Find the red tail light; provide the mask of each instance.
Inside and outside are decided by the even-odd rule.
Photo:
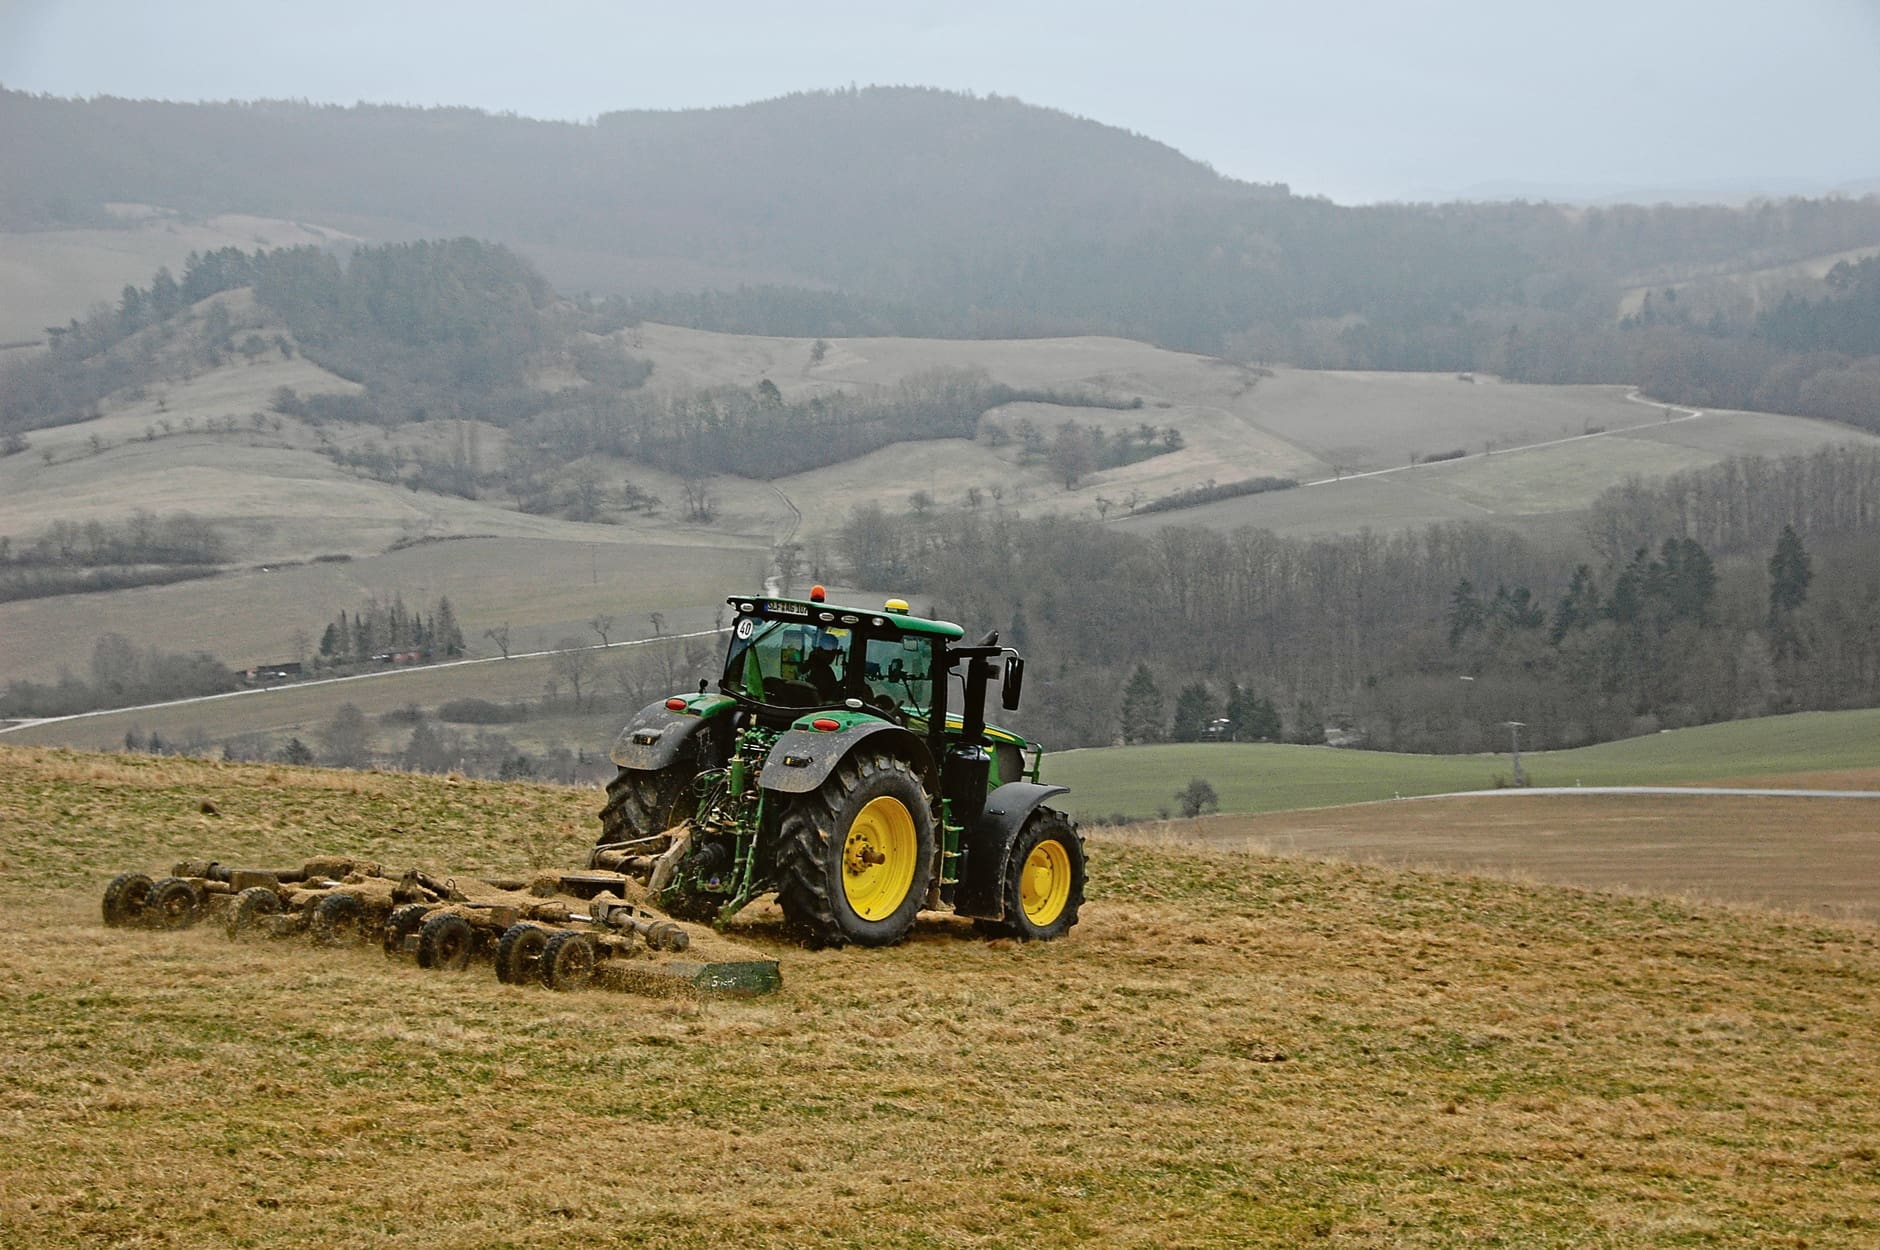
[[[830,718],[818,718],[811,722],[813,728],[820,731],[835,731],[841,728],[840,722]]]
[[[686,702],[683,698],[675,696],[667,700],[665,705],[669,710],[680,711],[686,708]]]

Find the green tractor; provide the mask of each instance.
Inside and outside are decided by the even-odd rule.
[[[775,892],[790,928],[812,945],[889,945],[905,938],[919,910],[949,907],[991,934],[1034,940],[1060,937],[1076,923],[1085,885],[1084,842],[1071,819],[1044,803],[1068,789],[1039,782],[1042,747],[985,722],[988,687],[997,679],[1006,710],[1019,706],[1024,661],[994,635],[966,646],[959,625],[914,617],[900,599],[873,610],[832,605],[818,586],[806,600],[750,595],[727,600],[736,613],[723,674],[717,685],[650,704],[624,728],[610,753],[620,772],[609,788],[594,863],[642,868],[661,906],[682,920],[723,921],[762,894]]]

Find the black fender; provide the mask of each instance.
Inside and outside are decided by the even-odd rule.
[[[1003,884],[1012,847],[1025,823],[1049,798],[1070,792],[1068,787],[1021,781],[998,786],[988,797],[980,818],[964,839],[964,853],[955,897],[955,910],[958,914],[996,920],[1003,918]]]
[[[620,767],[637,771],[656,771],[674,763],[683,747],[712,724],[713,718],[669,709],[662,700],[643,708],[619,734],[610,752],[610,760]]]
[[[930,795],[934,789],[934,769],[930,750],[923,739],[905,727],[886,721],[861,721],[835,731],[789,729],[776,741],[768,755],[758,782],[762,789],[782,794],[807,793],[819,788],[837,766],[865,740],[873,748],[909,759],[919,772]]]

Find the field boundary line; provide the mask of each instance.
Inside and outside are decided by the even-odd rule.
[[[1529,795],[1534,796],[1612,795],[1757,797],[1788,798],[1853,798],[1880,799],[1880,791],[1820,789],[1754,788],[1667,785],[1661,786],[1507,787],[1496,789],[1404,796],[1405,800],[1416,799]]]
[[[1622,397],[1625,401],[1649,406],[1664,411],[1679,411],[1682,415],[1637,425],[1597,431],[1466,455],[1445,460],[1426,460],[1415,463],[1347,474],[1300,483],[1299,488],[1323,486],[1401,473],[1413,470],[1461,464],[1475,460],[1564,445],[1588,440],[1622,435],[1703,418],[1707,411],[1660,403],[1644,398],[1639,390],[1635,388]]]

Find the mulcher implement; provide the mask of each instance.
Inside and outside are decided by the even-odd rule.
[[[103,919],[110,926],[179,929],[206,922],[219,924],[232,941],[305,936],[320,945],[342,947],[378,943],[391,958],[411,958],[422,969],[453,973],[487,962],[504,984],[538,983],[559,991],[591,985],[654,992],[761,994],[781,984],[776,962],[713,933],[674,922],[646,904],[643,887],[627,874],[597,869],[539,875],[531,880],[439,879],[415,868],[399,870],[364,860],[321,857],[294,868],[242,868],[204,860],[180,862],[161,878],[131,871],[109,882],[102,899]]]

